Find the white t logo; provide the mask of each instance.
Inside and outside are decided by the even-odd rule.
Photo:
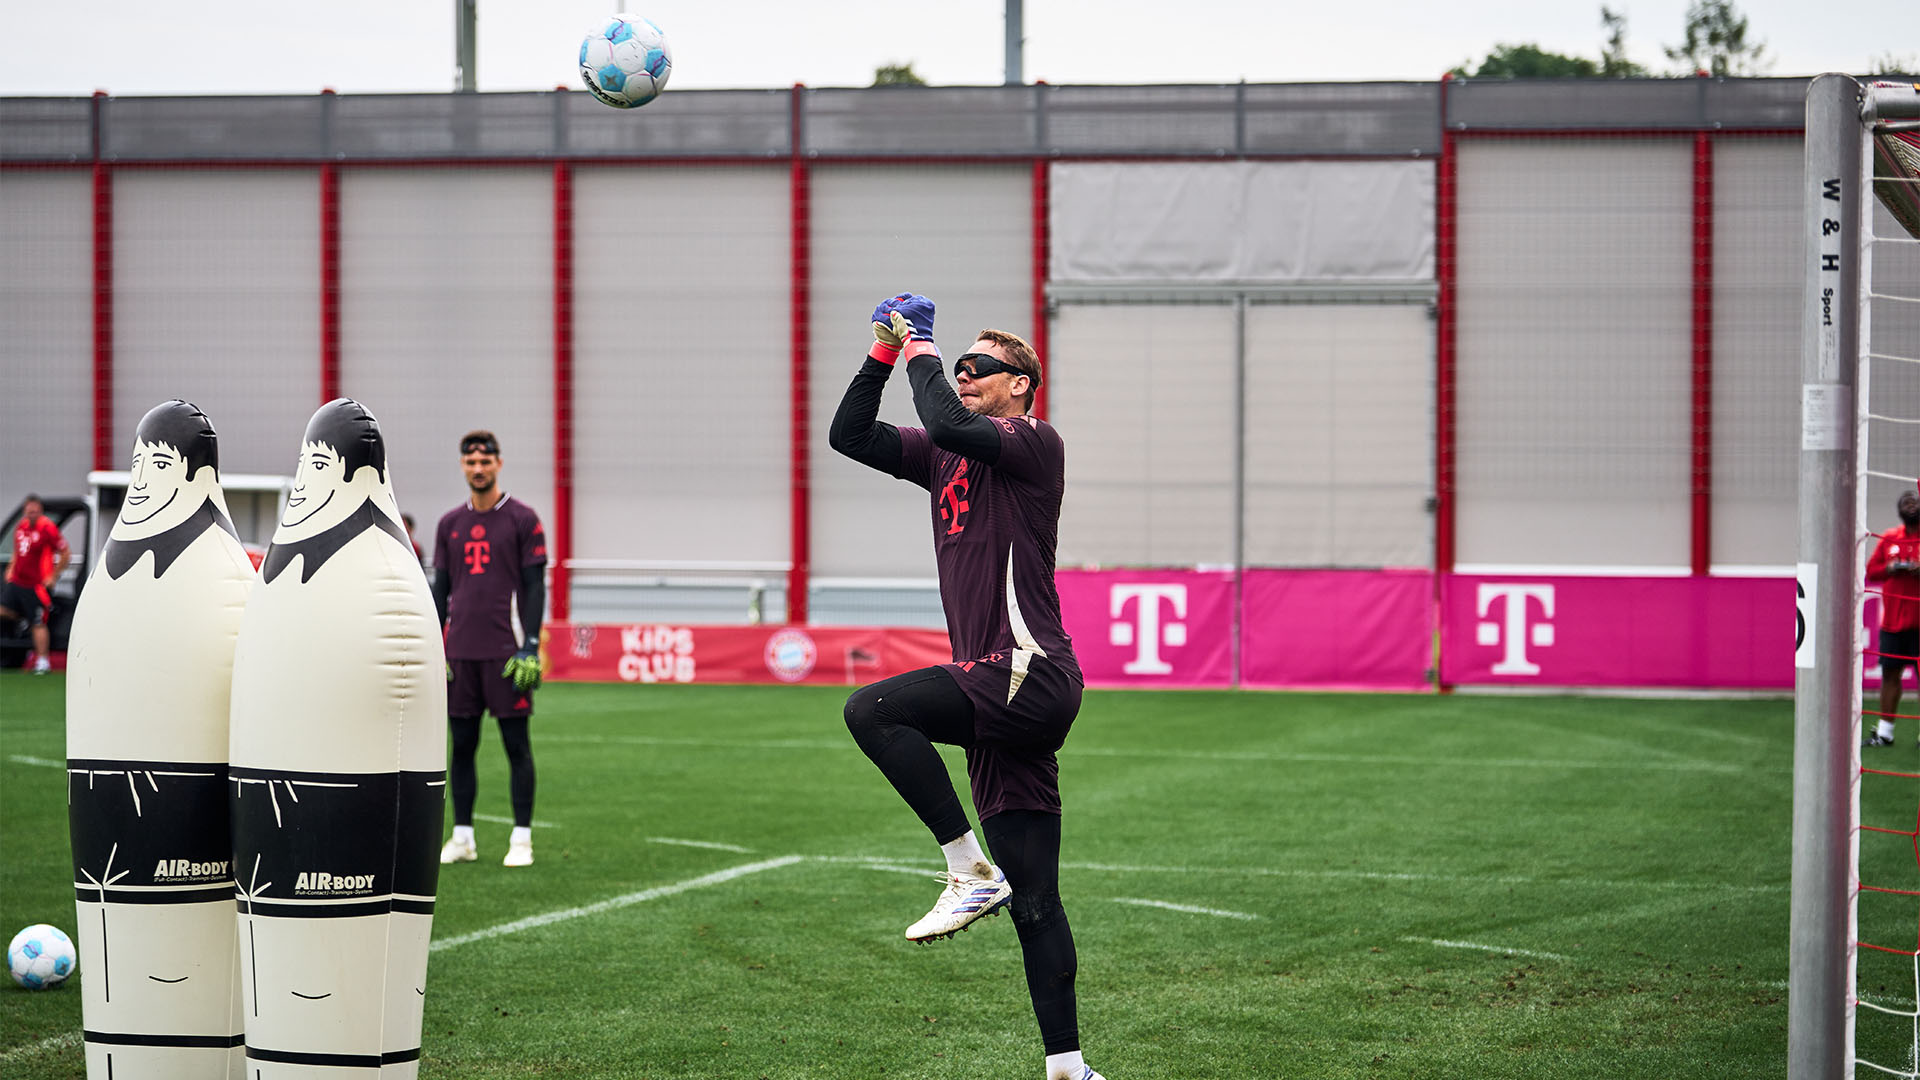
[[[1554,587],[1550,585],[1483,584],[1477,587],[1476,604],[1478,617],[1487,619],[1492,602],[1505,599],[1505,623],[1486,621],[1476,625],[1476,644],[1487,647],[1504,645],[1503,657],[1491,667],[1491,673],[1503,675],[1538,675],[1542,669],[1527,658],[1527,644],[1542,648],[1554,645],[1554,627],[1550,621],[1554,616]],[[1528,600],[1539,600],[1544,620],[1529,627]]]
[[[1160,657],[1160,646],[1177,647],[1186,645],[1187,636],[1184,623],[1176,621],[1161,622],[1160,603],[1163,599],[1171,602],[1173,619],[1185,619],[1187,606],[1187,589],[1185,585],[1161,584],[1113,585],[1110,591],[1110,643],[1118,647],[1137,646],[1136,656],[1122,666],[1125,674],[1164,675],[1172,672],[1173,666]],[[1128,601],[1138,599],[1134,621],[1122,621],[1122,613]]]

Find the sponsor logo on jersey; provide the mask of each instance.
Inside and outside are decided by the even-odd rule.
[[[963,457],[951,479],[943,486],[939,499],[940,519],[949,523],[945,535],[955,535],[964,531],[965,524],[961,517],[968,511],[970,504],[966,497],[971,482],[966,478],[968,462]]]

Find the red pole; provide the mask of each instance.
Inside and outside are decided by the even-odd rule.
[[[319,240],[320,278],[320,401],[324,403],[341,397],[340,311],[340,198],[337,166],[330,161],[319,166],[320,231]]]
[[[1440,87],[1442,121],[1441,150],[1437,165],[1436,198],[1436,483],[1435,558],[1436,588],[1440,576],[1452,572],[1455,555],[1455,433],[1456,332],[1455,291],[1457,227],[1457,141],[1445,122],[1449,77],[1443,78]]]
[[[553,526],[549,541],[552,554],[550,605],[553,620],[562,622],[570,618],[570,577],[573,477],[573,344],[572,340],[573,264],[572,226],[573,216],[571,165],[563,160],[553,165],[553,326],[554,502]]]
[[[790,109],[790,249],[791,271],[790,294],[790,538],[791,566],[788,579],[787,622],[804,625],[808,620],[808,590],[810,574],[810,524],[809,401],[808,385],[810,318],[810,172],[802,150],[802,117],[804,85],[796,83],[792,89]]]
[[[1049,162],[1044,158],[1036,158],[1032,164],[1031,194],[1032,212],[1032,249],[1031,344],[1040,359],[1043,374],[1050,383],[1053,372],[1049,365],[1048,346],[1048,312],[1046,292],[1050,254],[1049,214],[1050,210]],[[1047,397],[1045,385],[1035,390],[1032,410],[1035,416],[1044,418]]]
[[[1710,134],[1703,131],[1695,134],[1693,169],[1692,333],[1691,349],[1692,367],[1691,571],[1694,576],[1708,575],[1711,555],[1712,481],[1712,363],[1713,175],[1713,148]]]
[[[92,101],[92,183],[93,421],[93,469],[110,470],[113,457],[113,200],[111,171],[102,156],[101,136],[108,95],[104,91],[95,91]]]

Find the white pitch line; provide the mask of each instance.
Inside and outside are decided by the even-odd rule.
[[[921,877],[928,877],[939,878],[944,876],[941,872],[929,869],[879,862],[861,862],[861,868],[872,871],[891,872]]]
[[[472,816],[477,820],[510,825],[517,824],[512,817],[476,813]],[[530,827],[537,828],[557,828],[559,824],[535,819]]]
[[[478,941],[538,928],[555,923],[595,915],[625,907],[727,882],[756,873],[795,864],[804,861],[805,856],[789,855],[773,859],[741,865],[699,877],[623,895],[582,906],[552,911],[512,921],[466,934],[433,941],[429,950],[434,952]]]
[[[1241,920],[1256,920],[1261,917],[1255,914],[1138,898],[1110,898],[1112,902],[1131,905],[1156,908],[1185,913],[1206,915]]]
[[[1561,954],[1501,946],[1441,939],[1433,939],[1408,936],[1400,939],[1405,942],[1425,944],[1446,948],[1464,949],[1564,961],[1572,958]]]
[[[736,853],[752,853],[753,849],[733,844],[666,837],[647,837],[646,842],[658,844],[725,851]]]
[[[49,1037],[36,1043],[14,1048],[0,1053],[0,1065],[10,1064],[36,1056],[43,1053],[67,1049],[81,1044],[82,1036],[80,1032],[68,1032],[63,1034]]]
[[[1613,760],[1537,759],[1275,752],[1271,751],[1207,751],[1168,749],[1141,750],[1101,747],[1074,747],[1062,752],[1083,757],[1098,757],[1307,764],[1333,763],[1458,768],[1508,768],[1532,770],[1571,769],[1611,769],[1637,771],[1670,771],[1737,775],[1791,772],[1791,766],[1747,766],[1705,761],[1652,762],[1628,758]],[[544,741],[734,750],[816,750],[834,752],[857,751],[852,740],[820,739],[723,740],[632,736],[546,735]]]
[[[20,764],[66,769],[65,761],[55,761],[27,755],[9,755],[8,761]]]
[[[1329,870],[1314,870],[1261,867],[1208,867],[1116,864],[1085,862],[1061,862],[1061,868],[1122,873],[1163,873],[1198,875],[1347,879],[1481,885],[1487,884],[1592,888],[1646,889],[1775,893],[1788,891],[1788,885],[1757,885],[1720,882],[1633,881],[1599,879],[1539,878],[1520,876],[1487,876]]]

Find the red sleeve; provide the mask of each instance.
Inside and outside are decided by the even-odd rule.
[[[1882,534],[1878,539],[1877,545],[1868,562],[1865,577],[1868,582],[1881,582],[1886,580],[1888,576],[1887,568],[1889,560],[1890,538],[1889,534]]]
[[[42,520],[45,530],[50,536],[54,551],[58,553],[70,553],[70,548],[62,533],[57,526],[53,524],[51,520]]]

